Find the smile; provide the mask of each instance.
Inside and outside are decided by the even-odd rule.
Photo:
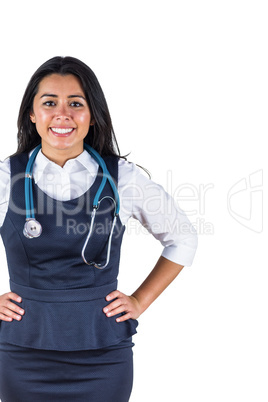
[[[50,129],[54,135],[58,136],[62,136],[66,137],[70,135],[75,129],[73,128],[62,128],[50,127]]]

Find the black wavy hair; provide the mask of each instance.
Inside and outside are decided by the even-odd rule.
[[[95,123],[90,126],[88,133],[84,140],[88,144],[94,148],[101,156],[115,155],[120,156],[120,152],[113,128],[110,115],[105,97],[97,78],[92,70],[84,63],[78,59],[73,57],[62,57],[58,56],[50,59],[40,66],[33,75],[30,80],[25,91],[20,107],[17,125],[18,125],[18,147],[16,153],[28,152],[41,143],[41,138],[38,133],[35,126],[30,119],[30,114],[33,109],[33,101],[35,96],[38,91],[39,83],[43,78],[52,74],[67,75],[71,74],[77,77],[80,81],[85,94],[88,105],[90,109],[91,115]]]

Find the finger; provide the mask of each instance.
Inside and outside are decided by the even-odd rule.
[[[5,314],[0,313],[0,320],[5,321],[11,321],[14,320],[10,317],[3,315]]]
[[[118,307],[122,304],[123,304],[121,299],[117,299],[111,303],[103,308],[104,313],[107,313]]]
[[[111,317],[124,312],[126,311],[126,305],[122,305],[122,304],[117,308],[113,309],[113,310],[106,313],[107,318],[108,317]]]
[[[2,307],[1,311],[2,315],[4,315],[8,317],[10,317],[19,321],[22,318],[21,315],[19,315],[17,314],[5,307]]]
[[[13,292],[11,292],[7,293],[7,294],[9,298],[20,303],[22,300],[22,298],[17,294]]]
[[[112,300],[121,296],[123,294],[119,291],[117,290],[112,292],[106,296],[106,300],[108,301]]]
[[[21,315],[23,315],[25,311],[19,306],[18,306],[15,304],[9,301],[8,301],[2,306],[8,309]]]
[[[129,319],[132,319],[131,313],[127,313],[123,315],[117,318],[116,317],[116,322],[123,322]]]

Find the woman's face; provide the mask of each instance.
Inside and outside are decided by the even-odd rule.
[[[33,106],[33,110],[30,115],[31,121],[36,125],[36,129],[41,138],[42,148],[42,152],[49,158],[56,161],[61,159],[61,155],[65,160],[78,156],[83,150],[83,141],[87,134],[91,123],[91,114],[86,99],[85,94],[78,78],[71,74],[63,76],[58,74],[54,74],[44,77],[39,84],[38,91],[34,99]]]

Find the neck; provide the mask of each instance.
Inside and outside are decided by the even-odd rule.
[[[75,149],[72,150],[68,149],[61,149],[49,148],[45,146],[42,143],[42,153],[50,160],[60,166],[63,167],[65,164],[69,159],[73,159],[75,158],[83,152],[83,147],[79,147]]]

